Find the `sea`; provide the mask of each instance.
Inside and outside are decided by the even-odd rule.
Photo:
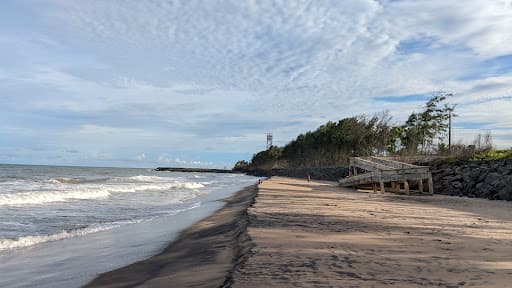
[[[241,189],[256,183],[258,178],[241,174],[190,173],[156,171],[149,169],[11,165],[0,164],[0,287],[79,287],[94,279],[97,275],[155,255],[176,238],[180,231],[211,214],[223,205],[222,199],[230,196]]]

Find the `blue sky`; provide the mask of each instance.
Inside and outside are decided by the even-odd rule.
[[[0,2],[0,163],[58,164],[143,167],[172,166],[229,167],[238,159],[249,159],[253,153],[265,147],[265,132],[273,132],[276,144],[284,144],[300,133],[317,127],[327,121],[363,113],[368,114],[389,110],[395,122],[400,123],[414,110],[418,110],[428,96],[437,91],[455,92],[452,103],[458,105],[454,139],[470,144],[476,134],[491,131],[498,147],[509,148],[512,141],[512,1],[373,1],[162,1],[6,0]]]

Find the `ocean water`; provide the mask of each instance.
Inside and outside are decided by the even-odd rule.
[[[157,253],[182,230],[221,207],[223,203],[217,200],[227,197],[244,187],[254,184],[258,178],[239,174],[187,173],[159,172],[148,169],[102,168],[13,165],[0,165],[0,287],[79,287],[91,280],[99,273],[109,271],[148,257]]]

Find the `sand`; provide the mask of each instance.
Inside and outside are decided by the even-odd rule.
[[[177,240],[172,243],[163,251],[159,254],[150,258],[110,272],[104,273],[84,287],[219,287],[229,285],[233,269],[238,262],[242,260],[242,256],[247,253],[251,244],[247,237],[247,207],[252,204],[257,191],[254,185],[238,192],[233,196],[224,200],[227,204],[212,215],[200,221],[181,233]]]
[[[512,202],[439,196],[413,196],[365,193],[338,187],[334,182],[311,182],[274,176],[258,186],[258,195],[254,186],[241,191],[226,200],[226,206],[182,232],[179,238],[159,254],[146,260],[106,273],[89,283],[87,287],[512,287]]]
[[[308,183],[302,180],[274,177],[260,185],[255,204],[248,211],[250,223],[248,233],[254,246],[247,259],[236,268],[232,278],[233,287],[512,287],[512,203],[508,202],[441,196],[404,196],[392,194],[376,194],[356,192],[351,189],[337,187],[334,183],[322,182]]]

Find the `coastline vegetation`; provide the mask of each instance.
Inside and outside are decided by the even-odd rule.
[[[344,118],[335,123],[330,121],[315,130],[301,134],[284,146],[272,146],[267,149],[254,154],[250,162],[243,160],[237,162],[233,169],[240,170],[283,168],[318,167],[331,167],[347,165],[349,158],[355,156],[384,155],[402,155],[406,156],[427,155],[436,155],[445,156],[447,161],[495,159],[512,159],[512,150],[495,150],[492,146],[490,132],[484,136],[479,135],[473,145],[454,144],[450,149],[446,141],[448,129],[448,118],[455,116],[453,113],[455,106],[446,103],[452,93],[440,93],[432,96],[425,104],[421,112],[412,112],[403,125],[391,125],[391,116],[385,112],[370,117],[363,115]]]

